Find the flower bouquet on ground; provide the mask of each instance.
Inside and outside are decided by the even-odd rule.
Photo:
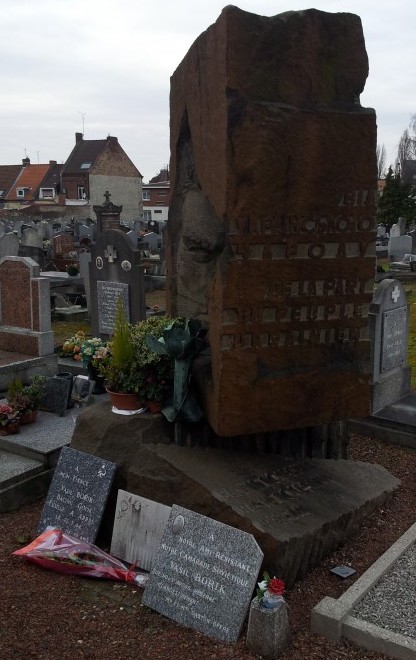
[[[21,556],[34,563],[58,573],[108,579],[131,583],[142,587],[146,585],[148,578],[147,574],[134,570],[134,567],[128,568],[120,561],[94,545],[79,540],[54,527],[45,531],[31,543],[23,548],[13,552],[13,556]]]
[[[281,580],[275,577],[271,578],[267,572],[264,572],[262,581],[258,583],[258,588],[256,593],[256,597],[262,607],[269,609],[273,609],[286,602],[282,595],[285,593],[285,583]]]

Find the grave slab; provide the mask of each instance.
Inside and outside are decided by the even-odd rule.
[[[85,409],[77,422],[71,442],[71,447],[101,456],[117,464],[117,487],[169,506],[177,504],[253,534],[265,555],[265,569],[273,571],[290,586],[358,530],[362,521],[387,499],[398,485],[399,481],[380,466],[347,460],[315,459],[296,461],[277,454],[254,452],[235,452],[211,448],[185,447],[171,444],[163,415],[118,416],[112,415],[108,404],[98,404]],[[114,518],[114,508],[107,524],[112,525]]]
[[[46,527],[51,525],[57,527],[83,541],[94,543],[97,534],[110,488],[113,479],[116,466],[107,460],[77,451],[68,447],[63,447],[59,458],[41,517],[37,533],[42,533]]]
[[[263,558],[263,554],[255,540],[251,535],[174,504],[142,598],[142,603],[177,622],[200,631],[209,636],[231,642],[238,639],[251,599]]]
[[[115,556],[122,560],[136,565],[141,569],[148,571],[152,568],[154,557],[160,544],[171,509],[164,505],[130,493],[120,489],[118,493],[113,532],[110,552]]]

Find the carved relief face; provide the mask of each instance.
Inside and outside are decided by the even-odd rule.
[[[215,263],[225,246],[225,230],[224,225],[199,187],[195,183],[185,191],[182,213],[181,235],[179,242],[177,257],[177,279],[178,315],[207,320],[207,295],[209,283],[215,272]]]

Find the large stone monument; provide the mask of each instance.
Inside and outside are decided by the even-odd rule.
[[[170,313],[209,320],[210,361],[202,361],[196,372],[208,421],[217,435],[232,436],[325,424],[370,413],[371,377],[368,310],[371,302],[375,263],[376,120],[374,110],[361,107],[359,99],[369,70],[360,18],[350,13],[330,14],[313,9],[265,18],[228,6],[212,26],[197,39],[171,79],[171,179],[173,187],[168,225],[168,309]]]

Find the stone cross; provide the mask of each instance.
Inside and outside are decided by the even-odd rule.
[[[117,258],[117,250],[112,245],[108,245],[104,252],[105,257],[107,258],[109,263],[114,263],[114,262]]]
[[[400,291],[398,286],[396,285],[391,294],[392,299],[394,303],[398,303],[397,302],[400,296]]]
[[[104,196],[106,200],[106,202],[104,203],[108,204],[110,203],[110,199],[111,195],[107,189],[104,194]]]

